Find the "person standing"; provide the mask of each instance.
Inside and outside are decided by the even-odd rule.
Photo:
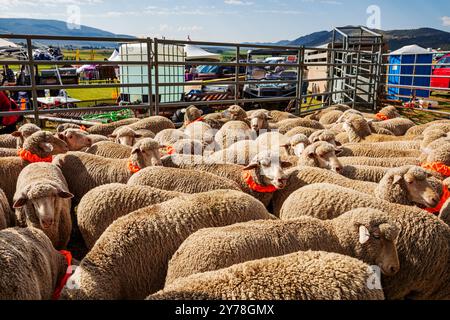
[[[16,126],[18,122],[22,120],[22,116],[0,116],[0,130],[0,134],[8,134],[12,133],[17,130]],[[16,103],[11,99],[7,95],[4,91],[0,91],[0,112],[9,112],[18,111],[18,107]]]
[[[306,95],[308,94],[309,80],[309,71],[307,66],[304,66],[303,69],[302,85],[302,89],[303,103],[307,103],[307,99]]]

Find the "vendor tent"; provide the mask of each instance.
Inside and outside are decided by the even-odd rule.
[[[108,61],[121,61],[120,52],[116,49],[115,49],[111,56],[108,59]]]
[[[0,49],[13,48],[18,48],[20,47],[16,44],[12,42],[5,39],[0,38]]]
[[[219,54],[215,54],[207,51],[197,46],[191,45],[186,45],[184,48],[186,55],[186,60],[189,61],[219,61],[221,60],[221,56]]]

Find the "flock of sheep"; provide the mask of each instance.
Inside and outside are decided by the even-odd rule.
[[[37,299],[180,299],[335,300],[364,299],[450,299],[450,163],[450,119],[418,125],[400,115],[394,107],[386,107],[377,115],[361,113],[344,105],[336,105],[302,118],[280,111],[256,110],[247,112],[235,105],[223,112],[205,115],[193,105],[185,110],[185,124],[178,130],[169,119],[158,116],[141,119],[130,119],[86,128],[71,124],[59,125],[56,133],[44,131],[32,124],[25,124],[11,135],[0,135],[0,300]]]

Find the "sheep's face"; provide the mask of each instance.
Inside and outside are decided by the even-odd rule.
[[[383,274],[387,276],[394,276],[400,269],[400,264],[396,244],[399,233],[398,228],[390,224],[383,224],[372,227],[365,225],[357,225],[359,234],[359,243],[360,247],[355,250],[361,255],[365,257],[366,262],[373,263],[379,266]]]
[[[156,141],[150,138],[147,138],[142,140],[135,145],[132,150],[132,158],[141,169],[151,166],[162,166],[160,155],[160,148],[163,148]]]
[[[54,225],[55,221],[56,212],[58,212],[60,208],[60,199],[69,199],[74,198],[72,194],[56,187],[48,185],[36,185],[27,192],[22,193],[16,200],[15,198],[14,208],[18,209],[28,205],[28,209],[33,209],[35,216],[39,221],[40,226],[44,230],[48,229]]]
[[[258,177],[264,185],[272,185],[278,189],[282,189],[286,187],[287,182],[288,178],[283,169],[291,166],[292,164],[288,162],[280,161],[279,155],[274,152],[270,151],[264,151],[254,158],[252,161],[244,170],[255,170]]]
[[[89,138],[87,133],[81,130],[78,130],[70,129],[58,134],[58,138],[66,142],[68,146],[70,151],[79,151],[83,149],[84,148],[93,146],[92,145],[92,140]]]
[[[331,170],[338,173],[342,170],[343,167],[336,155],[337,149],[332,145],[326,142],[319,142],[312,145],[305,149],[304,154],[313,162],[316,167],[324,169]]]
[[[143,136],[137,133],[133,130],[127,127],[122,127],[124,128],[120,128],[113,133],[109,137],[114,139],[115,142],[119,144],[132,147],[136,142],[136,138],[137,140]]]
[[[12,136],[16,137],[17,143],[17,148],[22,148],[25,141],[25,140],[33,134],[42,130],[38,126],[31,124],[27,124],[18,129],[20,130],[13,133],[12,132]]]
[[[336,139],[335,141],[336,137],[332,132],[325,130],[321,131],[318,131],[314,133],[310,136],[310,142],[313,143],[321,141],[330,143],[331,144],[334,146],[337,146]]]
[[[240,120],[240,116],[241,114],[245,114],[245,112],[240,106],[234,105],[235,106],[231,106],[227,111],[228,111],[227,113],[232,121],[235,121]]]
[[[264,113],[260,113],[253,115],[250,120],[251,128],[254,131],[259,132],[260,130],[267,129],[268,124],[268,120],[272,120],[272,117]]]
[[[394,176],[393,185],[398,184],[404,182],[408,194],[411,201],[419,205],[433,208],[437,206],[440,200],[440,197],[434,189],[428,180],[428,178],[431,176],[419,167],[412,168],[406,173],[403,176],[399,175]]]
[[[304,151],[310,144],[308,139],[305,135],[300,134],[293,136],[290,140],[290,147],[295,156],[300,157],[301,157]]]
[[[35,140],[34,138],[39,141],[37,145],[38,147],[39,154],[57,155],[66,153],[70,150],[66,142],[53,135],[52,133],[48,132],[41,131],[36,133],[29,137],[30,141]],[[24,147],[27,147],[28,139],[24,142]]]

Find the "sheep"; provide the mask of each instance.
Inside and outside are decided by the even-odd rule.
[[[299,118],[291,113],[277,110],[273,110],[268,113],[271,118],[272,118],[271,121],[277,123],[286,120],[291,119],[295,119]]]
[[[281,210],[284,203],[292,194],[301,188],[309,184],[326,183],[334,184],[335,185],[350,188],[362,192],[373,195],[378,185],[375,183],[363,181],[352,180],[341,175],[327,170],[311,167],[297,167],[287,170],[288,179],[285,188],[274,193],[272,206],[274,215],[280,216]]]
[[[232,121],[241,121],[246,122],[248,121],[248,117],[246,112],[243,108],[238,105],[233,105],[231,106],[224,112],[229,114],[229,119]]]
[[[261,134],[257,137],[255,141],[257,145],[258,145],[260,149],[268,149],[275,150],[279,151],[280,154],[284,154],[287,153],[287,148],[289,147],[290,143],[290,139],[276,131],[270,131],[263,134]]]
[[[332,171],[338,172],[342,169],[342,165],[336,155],[337,150],[335,146],[327,142],[320,141],[312,144],[305,148],[303,152],[299,158],[297,165],[300,166],[316,167],[320,168],[334,170]]]
[[[347,165],[342,167],[342,170],[338,173],[345,177],[353,180],[357,180],[369,182],[379,183],[383,179],[390,169],[391,168],[372,166]]]
[[[18,152],[17,149],[7,148],[0,148],[0,157],[12,157],[16,156]]]
[[[110,123],[106,124],[98,124],[91,127],[87,129],[88,134],[93,134],[98,135],[107,136],[111,134],[118,128],[124,126],[130,125],[139,121],[139,119],[135,118],[131,118],[129,119],[125,119]]]
[[[16,188],[17,180],[20,173],[25,167],[31,163],[40,162],[52,162],[52,156],[61,153],[65,153],[68,151],[68,147],[66,143],[53,135],[52,133],[44,131],[40,131],[33,134],[25,140],[23,148],[19,150],[19,157],[10,157],[0,158],[0,176],[2,177],[0,180],[0,187],[6,194],[8,201],[11,205]]]
[[[16,147],[18,148],[22,148],[25,141],[25,140],[33,134],[37,132],[41,131],[41,128],[33,124],[29,123],[20,127],[19,130],[11,134],[11,135],[17,139],[17,143]]]
[[[84,131],[79,129],[68,129],[63,132],[57,134],[57,137],[63,141],[68,145],[69,151],[81,151],[92,146],[92,141],[87,132]]]
[[[440,147],[435,149],[428,152],[425,156],[423,161],[421,161],[421,166],[426,169],[439,174],[442,179],[446,178],[450,176],[450,143],[444,144]]]
[[[291,163],[281,160],[278,155],[269,150],[262,152],[255,157],[247,167],[233,164],[221,164],[209,163],[202,157],[175,155],[161,159],[165,167],[172,167],[191,170],[196,170],[208,172],[220,177],[226,178],[237,183],[241,190],[259,200],[266,206],[270,204],[275,191],[285,188],[287,177],[283,169],[291,166]]]
[[[191,105],[185,110],[184,117],[184,127],[186,127],[190,124],[199,121],[203,121],[203,116],[202,118],[203,113],[204,112],[196,107],[197,106]]]
[[[385,275],[391,276],[397,273],[400,269],[396,248],[396,242],[398,235],[398,229],[391,221],[389,215],[383,212],[367,208],[354,210],[330,221],[324,221],[309,217],[301,217],[295,220],[273,220],[249,222],[220,228],[202,229],[187,238],[170,260],[166,280],[166,287],[178,279],[187,277],[193,274],[223,269],[243,262],[284,255],[307,250],[332,252],[354,257],[370,265],[378,265]],[[360,233],[368,233],[370,237],[361,241]]]
[[[136,131],[141,130],[148,130],[152,132],[156,135],[157,134],[161,131],[165,129],[175,129],[175,126],[172,121],[171,121],[165,117],[159,116],[151,116],[153,117],[148,117],[131,124],[127,125],[129,128]]]
[[[13,136],[10,134],[3,134],[5,135],[0,135],[0,147],[3,148],[16,148],[17,146],[17,139]]]
[[[192,170],[160,167],[152,167],[144,169],[137,173],[128,181],[128,185],[133,186],[150,186],[158,189],[174,191],[191,194],[205,192],[211,190],[225,189],[236,190],[241,190],[235,182],[215,175],[210,173]]]
[[[88,254],[81,262],[80,266],[70,280],[76,289],[65,288],[62,293],[62,299],[141,299],[163,288],[169,259],[188,236],[200,229],[211,227],[219,227],[247,221],[267,219],[275,219],[259,201],[250,196],[238,191],[228,190],[217,190],[204,193],[179,197],[160,204],[141,209],[116,220],[103,234]]]
[[[171,146],[177,142],[179,140],[185,139],[189,139],[189,136],[184,133],[180,130],[174,129],[165,129],[157,134],[154,139],[162,146]]]
[[[378,111],[380,112],[376,115],[377,119],[381,120],[383,121],[397,118],[401,118],[401,116],[399,112],[397,110],[395,106],[388,106]]]
[[[14,196],[14,202],[13,206],[16,210],[16,219],[19,227],[31,227],[42,229],[52,242],[56,249],[65,249],[69,241],[72,228],[72,223],[70,215],[71,199],[73,196],[69,191],[66,181],[60,169],[54,165],[49,163],[34,163],[24,168],[18,178],[16,192]]]
[[[379,287],[367,285],[374,279],[374,283],[379,284],[379,280],[370,266],[357,259],[334,253],[308,251],[294,253],[286,256],[257,260],[235,265],[225,269],[193,275],[179,280],[148,298],[154,300],[202,300],[206,299],[211,300],[384,300],[383,290]]]
[[[444,123],[442,123],[434,124],[428,127],[424,130],[423,134],[425,134],[430,131],[435,130],[441,130],[448,133],[450,130],[450,123],[448,122]]]
[[[7,198],[4,192],[0,188],[0,230],[5,229],[9,227],[11,227],[15,225],[15,216],[14,216]]]
[[[252,130],[256,135],[257,136],[261,133],[263,133],[270,129],[269,122],[272,118],[269,114],[269,112],[264,110],[256,110],[249,115],[250,121],[250,126]]]
[[[325,129],[323,125],[318,122],[313,120],[309,120],[301,118],[297,118],[299,119],[290,119],[277,123],[276,128],[278,129],[281,134],[285,134],[291,130],[299,126],[304,127],[312,128],[313,129],[321,130]]]
[[[80,125],[72,123],[65,123],[57,126],[56,131],[57,133],[61,133],[67,130],[68,129],[76,129],[86,131],[86,129]]]
[[[126,159],[130,157],[133,149],[131,147],[109,141],[103,141],[97,143],[93,145],[89,148],[85,150],[86,153],[113,159]]]
[[[402,118],[395,118],[393,119],[387,120],[379,122],[371,122],[371,124],[370,124],[373,128],[377,128],[387,130],[391,132],[396,136],[402,136],[411,128],[415,126],[415,123],[408,119]]]
[[[177,141],[170,150],[170,153],[188,154],[193,155],[203,155],[205,147],[206,147],[203,142],[199,140],[189,139],[184,139]]]
[[[369,124],[362,116],[352,114],[344,120],[344,128],[346,132],[349,142],[370,142],[393,141],[399,141],[406,138],[401,137],[379,134],[373,134],[371,128]]]
[[[400,227],[400,234],[397,245],[401,268],[399,273],[394,277],[384,278],[383,286],[387,299],[419,299],[423,300],[438,299],[450,299],[450,275],[449,271],[450,253],[449,247],[450,235],[450,228],[436,217],[418,208],[390,203],[357,191],[327,184],[317,184],[308,186],[298,190],[289,197],[284,204],[281,213],[282,220],[296,219],[300,216],[308,215],[324,220],[333,219],[353,209],[369,207],[389,213],[394,220],[394,223]]]
[[[320,121],[321,118],[328,113],[334,111],[339,111],[344,113],[345,112],[352,109],[350,107],[346,105],[338,104],[339,105],[334,105],[321,110],[317,111],[310,115],[304,118],[306,119]]]
[[[164,202],[183,195],[182,193],[157,189],[146,186],[131,186],[123,184],[109,184],[95,188],[87,193],[80,202],[77,208],[77,220],[80,232],[88,249],[92,249],[95,243],[103,233],[115,220],[141,208]]]
[[[313,143],[321,141],[324,141],[329,143],[335,146],[339,145],[338,144],[336,141],[336,136],[332,131],[328,130],[318,130],[310,135],[309,138],[310,142]]]
[[[125,126],[126,127],[121,127],[115,130],[109,137],[113,139],[115,143],[123,145],[132,147],[137,141],[139,139],[143,137],[144,136],[138,133],[134,130],[130,128]],[[150,138],[154,138],[155,136],[152,132]]]
[[[327,112],[327,113],[320,117],[319,122],[323,125],[328,125],[336,123],[340,118],[343,114],[343,112],[338,110],[334,110],[334,111]]]
[[[403,157],[408,158],[418,158],[423,153],[419,150],[407,149],[398,149],[400,150],[391,149],[378,145],[379,143],[368,144],[360,143],[353,143],[351,144],[347,144],[340,148],[341,150],[338,155],[340,157],[357,157],[380,158],[399,158]]]
[[[88,134],[88,138],[90,138],[92,143],[92,145],[97,143],[99,142],[106,141],[110,141],[106,136],[94,134]]]
[[[244,140],[236,142],[227,148],[215,152],[207,157],[207,163],[226,164],[237,164],[246,166],[250,163],[253,158],[257,155],[260,149],[258,145],[255,141],[251,140]]]
[[[441,124],[450,123],[450,120],[437,120],[439,121],[435,121],[420,125],[415,126],[411,128],[406,132],[405,136],[409,136],[413,137],[422,135],[423,133],[427,128],[436,124]]]
[[[187,135],[187,139],[190,139],[197,140],[201,141],[204,145],[209,146],[208,150],[212,148],[213,149],[215,148],[214,141],[215,133],[216,131],[209,126],[209,125],[203,122],[194,122],[190,124],[184,129],[184,134]]]
[[[94,155],[80,152],[74,152],[69,154],[57,156],[53,161],[54,164],[61,168],[62,172],[68,183],[70,191],[74,194],[74,202],[78,203],[79,201],[87,192],[100,185],[111,183],[127,183],[131,176],[140,170],[153,165],[161,165],[159,150],[159,144],[152,139],[148,138],[138,142],[133,148],[129,159],[109,159]]]
[[[289,143],[289,154],[296,157],[300,158],[307,147],[311,145],[310,141],[306,135],[300,134],[298,134],[291,137],[290,136]]]
[[[51,300],[54,296],[55,290],[67,271],[69,266],[68,261],[63,255],[54,249],[51,242],[48,238],[41,230],[34,228],[12,228],[0,231],[0,270],[0,300]]]
[[[250,110],[245,113],[247,113],[247,117],[250,118],[255,114],[258,114],[262,112],[266,114],[267,115],[269,115],[270,111],[266,109],[257,109],[253,110]]]
[[[239,141],[244,140],[253,140],[256,138],[256,134],[251,130],[245,122],[239,121],[230,121],[225,124],[215,135],[215,141],[220,149],[227,149],[233,144]]]
[[[302,134],[307,136],[308,137],[318,130],[316,129],[308,128],[300,126],[299,126],[292,129],[285,134],[285,136],[289,138],[298,134]]]
[[[415,158],[408,157],[392,158],[381,158],[359,157],[340,157],[339,160],[342,165],[354,165],[365,166],[388,167],[386,168],[400,167],[406,165],[420,165],[419,159]]]

